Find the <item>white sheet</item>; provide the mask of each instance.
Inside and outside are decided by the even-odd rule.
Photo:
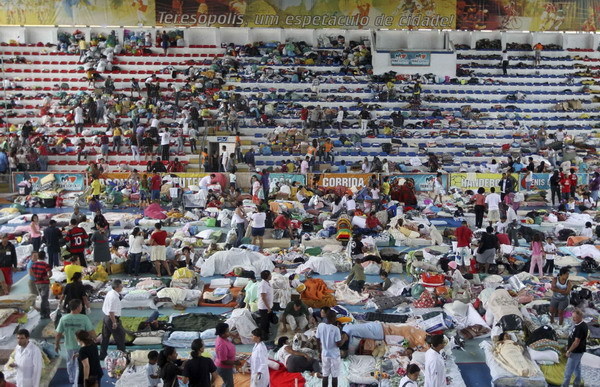
[[[217,252],[207,259],[201,266],[201,276],[206,277],[212,276],[218,274],[224,274],[230,272],[236,267],[241,267],[247,270],[254,271],[258,276],[262,270],[267,270],[271,271],[274,269],[274,265],[270,258],[258,253],[243,249],[238,249],[234,248],[228,251],[221,251]]]
[[[511,373],[502,367],[495,359],[492,353],[492,344],[488,341],[482,341],[479,346],[484,352],[486,363],[489,368],[493,383],[497,386],[506,384],[511,386],[522,385],[526,385],[530,387],[546,387],[547,384],[539,366],[535,365],[537,368],[536,376],[527,378],[519,377]]]

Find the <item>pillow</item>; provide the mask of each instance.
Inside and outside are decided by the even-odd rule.
[[[211,339],[215,339],[216,337],[216,329],[214,328],[210,329],[208,329],[202,332],[201,331],[200,337],[201,339],[206,340]]]
[[[250,282],[249,278],[237,277],[233,285],[234,287],[238,287],[243,288]]]
[[[554,364],[559,362],[559,354],[552,350],[539,351],[528,348],[528,351],[532,360],[539,363],[542,362],[550,362]]]
[[[231,280],[228,278],[217,278],[212,280],[211,281],[209,286],[211,289],[222,288],[227,288],[231,287]]]
[[[138,337],[134,339],[133,344],[138,346],[145,345],[161,345],[162,341],[162,336],[158,337]]]
[[[133,290],[126,294],[123,298],[125,300],[131,301],[140,300],[147,300],[151,298],[152,297],[151,293],[145,290],[139,289],[135,289],[137,290]]]

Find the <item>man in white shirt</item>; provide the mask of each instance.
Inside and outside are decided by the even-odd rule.
[[[150,127],[157,128],[158,130],[160,123],[160,122],[157,116],[153,116],[153,119],[151,121]]]
[[[29,331],[25,329],[22,329],[17,332],[17,345],[14,356],[14,362],[7,366],[11,368],[16,368],[16,385],[19,387],[39,387],[43,364],[42,355],[40,349],[34,344],[30,342],[30,336]]]
[[[221,172],[227,172],[227,166],[229,158],[229,157],[226,146],[222,146],[221,155],[221,166],[222,168]]]
[[[201,178],[199,182],[199,186],[201,190],[208,190],[208,186],[212,183],[212,179],[216,176],[213,174],[209,174],[211,175],[207,175]]]
[[[113,336],[116,345],[118,349],[124,352],[126,351],[125,344],[125,331],[120,320],[122,308],[120,293],[123,289],[122,281],[118,279],[113,280],[111,285],[112,289],[106,294],[102,308],[104,315],[102,333],[102,342],[99,356],[102,361],[106,356],[111,335]]]
[[[262,280],[259,285],[258,291],[259,295],[258,300],[258,309],[260,317],[260,324],[259,328],[264,332],[265,341],[269,339],[270,325],[271,324],[270,320],[273,304],[273,290],[269,281],[271,280],[271,272],[267,270],[263,270],[260,275]]]
[[[162,156],[162,160],[169,161],[170,149],[170,143],[171,139],[170,132],[166,130],[160,133],[159,132]]]
[[[495,193],[495,188],[491,186],[490,191],[491,193],[486,197],[485,201],[488,211],[488,220],[492,223],[496,222],[500,219],[499,210],[499,203],[501,202],[501,198],[499,194]]]
[[[424,374],[425,378],[424,383],[424,387],[443,387],[447,385],[446,380],[444,359],[440,353],[444,346],[444,335],[434,335],[431,339],[430,347],[425,354],[425,370]]]
[[[321,345],[321,353],[322,367],[323,385],[328,386],[328,379],[331,375],[333,386],[337,386],[337,380],[340,374],[341,362],[340,347],[343,343],[340,330],[336,325],[337,315],[335,311],[330,310],[327,314],[327,323],[322,322],[317,326],[316,337],[319,341]]]

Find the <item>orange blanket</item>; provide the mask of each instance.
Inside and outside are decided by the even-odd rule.
[[[304,282],[306,289],[301,295],[301,299],[308,307],[319,308],[326,306],[330,307],[338,304],[333,294],[335,292],[328,288],[322,279],[309,278]]]
[[[204,302],[202,296],[199,299],[198,306],[217,307],[223,307],[234,308],[237,304],[237,298],[242,288],[230,287],[230,292],[233,298],[232,301],[226,304],[218,303],[212,303]],[[211,289],[209,285],[205,285],[203,292],[211,292],[215,289]]]

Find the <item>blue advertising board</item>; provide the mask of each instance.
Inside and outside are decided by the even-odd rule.
[[[390,185],[399,179],[405,179],[412,178],[415,183],[415,191],[422,192],[433,191],[433,186],[436,175],[435,173],[421,173],[417,174],[411,173],[413,174],[398,174],[390,175],[389,180]],[[442,174],[442,185],[446,190],[448,183],[448,174]]]
[[[392,51],[394,52],[390,52],[391,65],[396,66],[430,66],[431,58],[431,54],[428,52],[397,51]]]
[[[84,191],[86,184],[86,173],[54,173],[55,182],[57,183],[59,188],[66,191]],[[52,173],[29,173],[33,191],[38,191],[40,188],[40,182],[49,175]],[[15,185],[17,185],[25,180],[23,173],[14,173]]]
[[[306,176],[301,174],[276,173],[269,173],[269,184],[274,184],[278,182],[285,182],[290,185],[297,182],[302,185],[306,185]]]

